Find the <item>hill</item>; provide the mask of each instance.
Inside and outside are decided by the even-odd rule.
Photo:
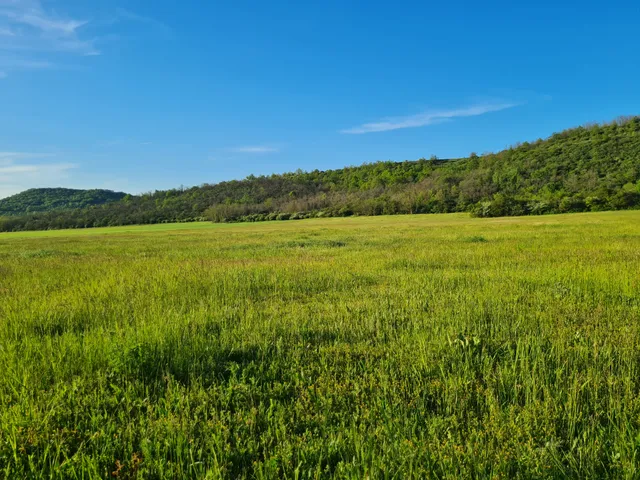
[[[498,216],[626,209],[640,207],[640,117],[625,117],[606,124],[597,124],[570,129],[545,139],[519,144],[498,153],[472,154],[467,158],[451,160],[426,159],[402,162],[381,162],[336,170],[288,173],[268,176],[250,176],[243,180],[189,188],[155,192],[137,196],[128,196],[119,201],[72,211],[33,214],[1,220],[0,231],[107,226],[190,221],[208,219],[215,221],[242,221],[279,220],[326,216],[468,212],[478,216]]]
[[[125,193],[106,190],[81,190],[61,188],[39,188],[28,190],[0,200],[0,215],[25,215],[30,213],[47,212],[61,210],[80,209],[103,204],[120,200],[125,197]]]

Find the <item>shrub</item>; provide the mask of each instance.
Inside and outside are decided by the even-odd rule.
[[[547,202],[543,201],[539,201],[535,200],[537,201],[532,201],[527,204],[527,208],[530,214],[535,215],[542,215],[548,213],[550,213],[552,209],[551,205]]]
[[[615,195],[611,199],[611,205],[616,209],[623,209],[632,208],[640,205],[640,193],[634,191],[622,190]]]
[[[590,196],[592,197],[587,197],[585,202],[588,209],[595,212],[605,210],[607,209],[607,202],[599,197],[595,196]]]
[[[558,209],[562,213],[580,212],[584,212],[587,208],[586,201],[579,197],[564,197],[560,202]]]
[[[338,216],[344,217],[351,216],[353,215],[353,211],[350,207],[346,206],[342,206],[338,211]]]

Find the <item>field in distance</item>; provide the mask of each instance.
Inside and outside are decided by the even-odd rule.
[[[433,478],[632,478],[640,476],[640,211],[471,220],[466,214],[325,219],[247,224],[180,224],[0,235],[0,478]]]

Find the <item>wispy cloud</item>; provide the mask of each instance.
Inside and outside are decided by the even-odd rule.
[[[275,153],[279,151],[279,149],[274,147],[268,146],[243,146],[239,147],[236,147],[228,149],[231,152],[238,153],[261,154],[271,153]]]
[[[6,75],[14,71],[25,70],[38,70],[55,66],[48,57],[52,55],[81,56],[99,55],[100,51],[95,47],[95,38],[87,38],[83,28],[89,24],[88,20],[73,18],[49,11],[45,8],[40,0],[0,0],[0,67]]]
[[[413,128],[431,125],[450,121],[456,118],[463,117],[479,116],[488,113],[513,108],[519,104],[504,102],[502,103],[484,103],[456,109],[427,111],[422,113],[408,116],[388,118],[378,122],[368,123],[352,128],[341,130],[342,134],[362,134],[376,132],[381,132],[409,128]]]
[[[153,145],[153,142],[149,141],[142,141],[138,139],[133,138],[121,137],[117,137],[107,140],[98,142],[94,145],[99,149],[111,149],[115,147],[125,147],[148,146]]]
[[[0,165],[6,165],[15,162],[19,160],[37,158],[43,158],[55,156],[54,154],[48,153],[22,152],[9,151],[5,152],[0,152]]]
[[[51,68],[67,63],[71,58],[102,55],[102,51],[97,47],[117,38],[111,33],[104,29],[117,23],[138,22],[167,31],[171,30],[161,22],[123,9],[115,9],[110,22],[104,22],[104,17],[100,15],[95,18],[80,18],[49,8],[50,3],[39,0],[0,0],[0,69],[5,77],[15,71]]]
[[[55,154],[28,152],[0,152],[0,198],[11,195],[30,188],[50,186],[55,186],[59,182],[68,178],[69,171],[77,167],[75,164],[66,162],[44,162],[46,158],[55,157]]]
[[[37,8],[32,8],[26,11],[18,9],[16,12],[9,10],[5,10],[4,15],[16,24],[21,24],[29,26],[55,38],[58,37],[72,37],[80,27],[86,25],[87,21],[65,20],[58,20],[45,14],[40,5],[37,5]]]
[[[54,64],[52,62],[43,60],[31,60],[25,59],[15,56],[5,56],[0,58],[0,67],[6,75],[6,70],[41,70],[54,68]]]
[[[13,51],[48,52],[54,51],[75,53],[82,55],[95,55],[100,53],[94,45],[94,40],[84,38],[80,30],[89,23],[88,20],[71,18],[52,13],[45,9],[40,0],[0,0],[0,36],[4,37],[0,46],[0,50]]]
[[[119,8],[115,11],[119,17],[124,20],[141,23],[154,27],[163,31],[166,33],[170,33],[172,30],[171,28],[162,22],[156,19],[151,17],[138,14],[123,8]]]

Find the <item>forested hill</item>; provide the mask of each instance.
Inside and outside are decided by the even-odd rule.
[[[125,193],[106,190],[81,190],[61,188],[39,188],[27,190],[18,194],[0,200],[0,215],[24,215],[29,213],[46,212],[57,210],[81,209],[92,206],[100,205],[120,200],[125,197]]]
[[[282,220],[324,216],[469,212],[478,216],[518,215],[640,208],[640,117],[627,117],[605,124],[574,128],[531,143],[526,142],[497,153],[484,154],[456,160],[423,159],[411,162],[383,162],[329,171],[298,172],[276,175],[255,177],[186,189],[162,191],[136,196],[127,196],[116,202],[72,211],[57,211],[0,219],[0,231],[58,228],[70,228],[199,220],[238,221]]]

